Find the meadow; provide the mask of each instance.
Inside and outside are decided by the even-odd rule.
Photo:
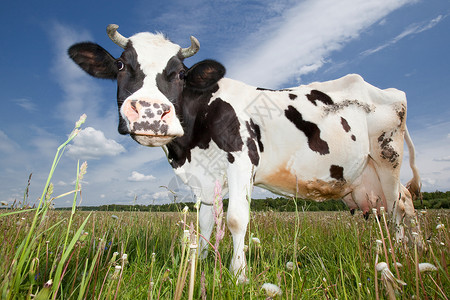
[[[449,210],[419,210],[416,221],[422,230],[408,235],[410,243],[395,243],[390,233],[389,216],[383,212],[378,219],[373,214],[365,221],[360,212],[353,216],[348,212],[310,212],[307,206],[296,207],[296,212],[251,212],[247,235],[247,282],[241,284],[228,269],[232,253],[231,236],[225,226],[226,215],[222,210],[222,199],[216,198],[216,225],[206,259],[198,259],[198,206],[173,213],[129,211],[111,212],[89,212],[77,210],[77,198],[81,190],[79,183],[87,170],[85,163],[77,166],[77,179],[74,189],[62,195],[53,195],[52,176],[66,146],[76,135],[83,121],[79,121],[67,141],[59,147],[41,196],[36,205],[30,208],[26,190],[23,201],[5,205],[0,212],[0,299],[276,299],[447,299],[450,294],[450,278],[447,265],[450,260]],[[53,201],[67,195],[74,196],[71,211],[52,210]],[[423,248],[414,242],[423,240]]]

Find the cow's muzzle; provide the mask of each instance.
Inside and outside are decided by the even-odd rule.
[[[121,112],[122,116],[126,122],[130,134],[138,143],[148,146],[160,146],[166,144],[172,140],[172,139],[183,135],[183,130],[175,112],[173,105],[164,103],[159,101],[144,99],[139,99],[135,100],[131,99],[127,99],[123,104],[121,108]]]

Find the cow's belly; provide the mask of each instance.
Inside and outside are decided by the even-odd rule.
[[[261,154],[261,165],[257,169],[255,177],[255,185],[262,187],[278,194],[293,196],[321,201],[329,199],[339,199],[352,191],[354,183],[361,174],[367,162],[370,147],[366,128],[364,127],[359,130],[353,129],[351,135],[341,130],[331,130],[320,134],[324,141],[328,141],[329,153],[323,154],[311,150],[306,139],[295,131],[290,132],[289,144],[275,143]]]

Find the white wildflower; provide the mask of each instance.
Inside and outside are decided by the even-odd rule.
[[[445,225],[441,223],[442,224],[438,224],[436,227],[437,230],[444,230],[445,229]]]
[[[432,271],[436,271],[438,270],[437,267],[432,264],[428,263],[419,263],[419,271],[422,272]]]
[[[120,218],[116,215],[112,215],[111,217],[116,220]]]
[[[290,271],[292,271],[294,268],[294,263],[290,261],[286,263],[286,269]]]
[[[372,211],[375,216],[377,213],[377,209],[375,208],[373,208]]]
[[[262,289],[265,291],[267,296],[271,298],[275,297],[279,295],[282,295],[282,291],[281,290],[277,285],[270,283],[264,283],[261,288]]]
[[[255,237],[253,237],[252,240],[252,242],[256,244],[260,244],[261,243],[259,238]]]

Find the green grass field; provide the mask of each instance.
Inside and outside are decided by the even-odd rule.
[[[32,237],[34,241],[33,248],[28,254],[17,284],[12,284],[13,273],[18,261],[14,256],[30,228],[34,212],[26,212],[0,218],[0,227],[2,234],[0,251],[2,264],[1,271],[2,299],[28,298],[42,289],[48,280],[53,279],[53,299],[174,299],[177,288],[177,278],[180,273],[182,280],[178,283],[181,299],[188,299],[190,274],[190,260],[183,259],[188,265],[182,264],[183,213],[115,212],[75,213],[69,235],[69,241],[89,216],[82,233],[78,238],[63,264],[60,286],[55,290],[55,275],[58,264],[61,260],[70,212],[49,211],[38,229],[40,233]],[[232,250],[231,235],[227,232],[219,248],[221,263],[215,264],[215,253],[211,248],[207,258],[198,262],[194,278],[193,299],[211,299],[214,295],[214,299],[266,299],[266,293],[261,288],[264,283],[273,283],[282,289],[282,299],[376,299],[375,278],[376,240],[382,239],[374,217],[365,222],[361,215],[351,217],[349,213],[341,212],[270,213],[251,214],[250,235],[259,239],[259,244],[249,240],[250,246],[247,255],[249,262],[249,283],[236,285],[236,280],[228,271]],[[400,277],[407,285],[401,288],[400,298],[412,298],[419,291],[418,299],[443,299],[450,294],[450,285],[448,273],[449,251],[449,211],[435,210],[420,215],[422,234],[427,240],[428,251],[418,253],[417,262],[430,262],[437,267],[437,271],[420,274],[416,281],[414,247],[395,246],[395,259],[403,265],[399,270]],[[387,298],[386,290],[378,272],[379,299]],[[392,272],[397,278],[393,262],[393,256],[389,252],[388,257]],[[187,224],[196,222],[195,212],[187,215]],[[297,266],[290,270],[285,267],[288,262],[294,262],[297,255]],[[385,262],[385,256],[382,252],[377,259]],[[437,224],[444,224],[445,229],[436,229]]]
[[[383,215],[379,220],[372,215],[366,222],[359,213],[352,217],[349,212],[308,212],[308,207],[298,207],[295,213],[267,212],[251,213],[247,236],[248,282],[237,284],[236,279],[228,270],[232,253],[232,244],[229,231],[220,240],[220,232],[213,232],[212,245],[219,245],[216,249],[210,248],[207,258],[198,261],[196,252],[199,238],[197,212],[158,213],[130,211],[124,212],[84,212],[76,209],[81,180],[86,170],[86,164],[77,165],[77,179],[74,190],[59,196],[53,195],[52,176],[66,146],[77,133],[81,120],[66,142],[59,147],[41,196],[35,207],[28,207],[27,191],[21,204],[7,205],[0,212],[0,299],[266,299],[278,298],[289,299],[441,299],[448,299],[450,292],[450,279],[448,269],[450,259],[449,210],[420,211],[417,216],[421,231],[409,236],[411,240],[424,240],[425,248],[419,249],[416,243],[396,244],[389,234],[387,216]],[[72,211],[57,211],[51,209],[53,201],[64,195],[73,195]],[[269,282],[279,288],[271,292],[266,288]],[[225,220],[226,216],[219,214],[218,220]]]

